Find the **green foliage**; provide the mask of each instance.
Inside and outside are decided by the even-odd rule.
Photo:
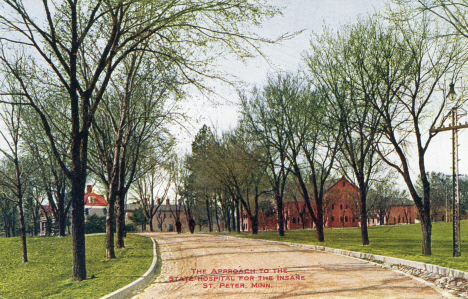
[[[135,225],[132,223],[126,223],[125,228],[126,232],[135,232],[137,231]]]
[[[452,257],[452,223],[437,222],[433,223],[432,240],[432,256],[422,256],[420,248],[421,240],[420,224],[408,225],[386,226],[368,227],[370,245],[364,246],[360,244],[361,241],[360,228],[338,229],[325,229],[325,242],[319,243],[313,230],[297,230],[287,231],[285,237],[280,237],[277,232],[261,232],[256,236],[247,233],[235,234],[237,236],[259,239],[263,239],[293,243],[311,244],[353,251],[399,258],[432,264],[464,271],[468,271],[468,259],[465,258],[468,254],[468,238],[466,234],[462,234],[462,238],[461,247],[462,257],[456,258]],[[468,231],[468,219],[461,221],[461,231],[464,232]]]
[[[129,218],[133,223],[135,225],[145,225],[146,223],[146,217],[142,208],[140,207],[136,209]]]
[[[21,259],[21,243],[20,238],[2,238],[0,244],[0,298],[99,298],[124,286],[138,278],[150,267],[152,260],[152,241],[148,238],[129,234],[125,241],[126,249],[116,251],[117,260],[105,260],[105,236],[99,235],[86,237],[86,244],[88,277],[96,277],[80,282],[71,282],[70,278],[72,254],[71,249],[73,240],[68,236],[63,238],[51,237],[28,238],[29,262],[22,264]]]
[[[85,222],[85,232],[86,234],[97,233],[105,233],[106,231],[106,218],[107,217],[103,216],[92,215],[88,217],[87,218]]]

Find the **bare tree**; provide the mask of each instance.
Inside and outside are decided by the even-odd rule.
[[[253,142],[257,143],[260,148],[263,148],[262,157],[262,161],[268,170],[268,178],[275,197],[279,232],[279,236],[284,236],[284,231],[285,227],[283,211],[283,200],[285,187],[290,170],[287,155],[288,138],[284,123],[285,119],[277,114],[265,99],[264,95],[262,90],[254,89],[250,99],[245,95],[241,95],[242,115],[240,123],[240,129],[244,131],[248,136],[251,136]]]
[[[185,82],[196,83],[195,74],[210,74],[208,63],[216,57],[216,50],[196,53],[194,47],[200,48],[208,44],[221,53],[225,51],[244,57],[258,50],[258,43],[265,40],[244,32],[244,25],[257,24],[264,18],[275,13],[274,9],[256,2],[207,0],[195,3],[191,1],[164,1],[156,3],[143,1],[96,1],[88,5],[76,0],[50,4],[43,0],[43,11],[36,17],[37,11],[33,11],[19,0],[4,1],[4,12],[0,17],[1,32],[7,32],[0,39],[0,60],[4,74],[17,80],[18,88],[13,93],[20,95],[25,99],[20,103],[28,105],[35,111],[47,136],[52,151],[60,166],[71,181],[73,258],[73,280],[86,280],[84,221],[84,196],[87,170],[89,129],[114,71],[119,67],[121,61],[131,52],[141,50],[148,40],[152,38],[151,51],[156,59],[163,57],[170,58],[177,67]],[[47,102],[53,92],[60,94],[62,98],[67,99],[64,112],[68,127],[65,135],[68,139],[70,166],[66,163],[61,155],[54,128],[54,122],[47,113],[53,103]],[[11,92],[2,90],[0,94],[10,96]]]
[[[170,187],[172,182],[170,181],[169,176],[163,167],[155,165],[150,171],[136,181],[135,191],[139,199],[146,218],[150,226],[150,231],[153,231],[153,220],[162,203],[166,201]]]
[[[367,44],[364,39],[367,33],[376,31],[376,21],[370,19],[366,21],[360,21],[355,25],[342,27],[335,36],[327,29],[322,36],[318,36],[311,44],[313,49],[307,57],[308,68],[312,83],[322,87],[324,95],[327,99],[330,116],[338,122],[342,138],[341,154],[338,160],[348,178],[354,177],[360,190],[360,202],[359,206],[360,214],[362,245],[369,245],[369,240],[367,229],[367,193],[370,187],[370,181],[378,170],[377,166],[380,161],[377,154],[375,144],[379,143],[380,135],[378,128],[380,121],[380,116],[370,101],[366,100],[375,96],[375,85],[369,82],[364,74],[368,71],[363,58],[367,49]],[[351,170],[351,175],[345,170]]]
[[[34,172],[35,168],[32,162],[28,157],[24,155],[24,151],[22,151],[23,141],[21,137],[21,133],[22,114],[26,108],[22,106],[7,106],[0,115],[2,121],[5,128],[5,130],[0,131],[0,135],[2,136],[5,146],[4,148],[0,148],[0,151],[3,155],[2,166],[0,170],[1,177],[0,184],[7,192],[5,197],[14,202],[18,210],[19,216],[21,237],[22,249],[22,260],[24,263],[28,262],[26,235],[25,215],[24,210],[25,198],[28,196],[27,191],[31,186],[30,175]]]
[[[257,107],[256,114],[257,119],[264,119],[262,123],[263,130],[267,128],[272,131],[281,132],[281,139],[277,138],[278,142],[274,143],[278,153],[283,143],[283,153],[288,162],[288,167],[297,180],[300,191],[311,217],[317,228],[317,237],[320,242],[324,241],[323,195],[324,191],[324,186],[333,168],[338,148],[340,133],[334,121],[325,114],[326,100],[320,91],[312,90],[308,84],[295,75],[280,75],[276,78],[271,78],[260,95],[257,95],[256,102]],[[316,209],[312,207],[312,199],[315,203]]]
[[[461,44],[446,37],[438,37],[443,34],[438,32],[433,28],[430,17],[425,14],[418,16],[411,15],[406,10],[401,10],[394,14],[392,20],[394,28],[390,36],[383,33],[384,28],[377,32],[375,48],[370,48],[369,54],[372,62],[372,73],[378,74],[380,82],[384,84],[378,84],[376,89],[377,97],[369,99],[380,115],[382,122],[380,130],[386,143],[381,142],[378,147],[378,152],[381,158],[401,175],[418,210],[421,221],[422,249],[422,255],[431,255],[431,243],[432,227],[430,217],[430,183],[427,176],[425,155],[429,146],[435,135],[426,133],[441,121],[447,104],[444,96],[440,102],[435,94],[437,88],[441,87],[442,80],[447,72],[451,72],[456,76],[463,64]],[[419,174],[423,192],[418,192],[415,179],[411,177],[410,162],[409,158],[414,155],[410,150],[409,144],[414,144]]]

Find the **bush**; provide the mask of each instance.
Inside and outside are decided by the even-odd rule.
[[[106,231],[106,218],[107,217],[103,216],[92,215],[88,217],[87,218],[85,222],[85,232],[86,234],[95,233],[105,233]]]
[[[125,228],[126,232],[136,232],[136,228],[134,224],[132,223],[126,223]]]

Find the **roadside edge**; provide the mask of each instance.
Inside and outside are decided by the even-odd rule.
[[[371,254],[338,249],[322,246],[293,243],[259,239],[259,240],[268,242],[306,249],[325,252],[348,257],[368,262],[377,266],[386,268],[390,270],[412,278],[423,283],[432,288],[447,298],[456,298],[455,296],[431,282],[425,280],[413,275],[411,275],[402,271],[394,269],[391,266],[401,265],[423,270],[445,276],[455,277],[468,279],[468,272],[448,268],[430,264],[402,259]],[[237,238],[239,237],[227,236],[222,236],[228,238]]]
[[[158,261],[160,261],[159,254],[159,248],[158,244],[154,239],[149,236],[141,235],[142,236],[150,238],[153,244],[153,258],[152,263],[150,267],[141,277],[129,284],[101,298],[102,299],[120,299],[129,298],[134,295],[143,290],[150,284],[153,282],[159,273],[158,269],[160,269]]]

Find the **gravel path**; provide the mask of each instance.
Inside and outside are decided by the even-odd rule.
[[[259,240],[244,239],[210,235],[201,235],[154,233],[149,235],[159,243],[162,259],[162,272],[153,284],[134,298],[335,298],[444,298],[439,292],[423,283],[412,278],[364,261],[333,254],[302,249],[280,244],[274,244]]]

